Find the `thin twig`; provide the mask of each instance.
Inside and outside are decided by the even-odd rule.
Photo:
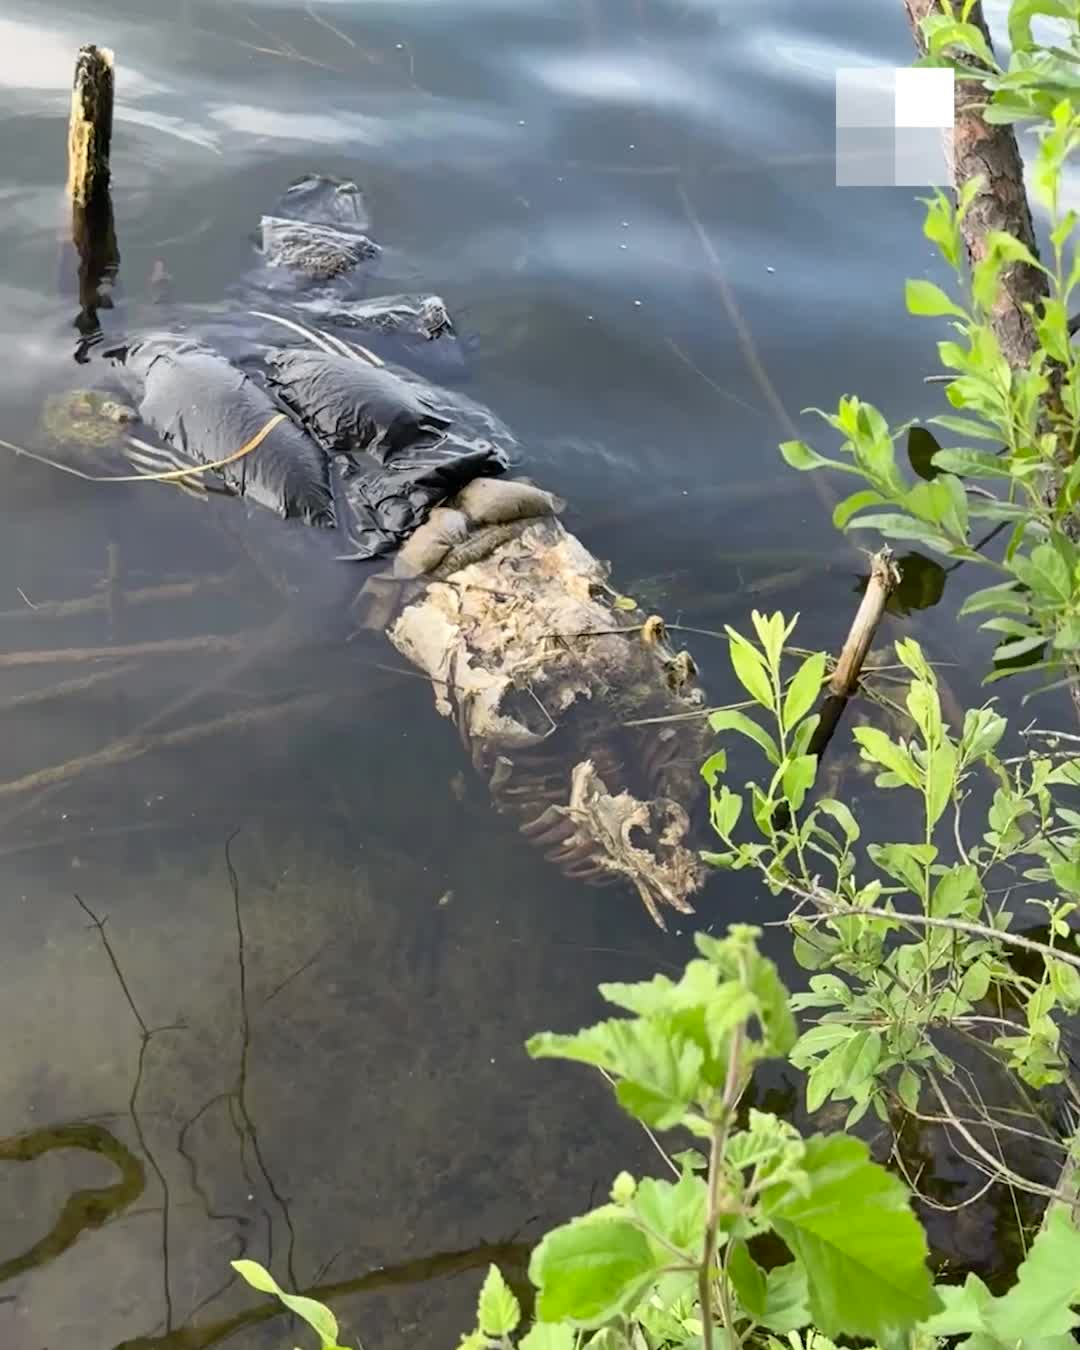
[[[665,1150],[654,1132],[644,1121],[639,1120],[640,1125],[658,1153],[668,1167],[677,1178],[681,1176],[680,1170]],[[601,1067],[598,1071],[614,1089],[618,1085],[613,1076]]]
[[[1061,961],[1080,970],[1080,958],[1072,956],[1058,948],[1030,940],[1004,930],[966,921],[905,912],[892,911],[872,906],[865,907],[841,905],[823,892],[809,892],[780,881],[780,886],[817,905],[821,913],[799,915],[801,922],[819,922],[835,917],[869,916],[887,919],[901,924],[908,923],[960,932],[974,936],[990,938]],[[790,919],[769,923],[769,926],[788,926]]]

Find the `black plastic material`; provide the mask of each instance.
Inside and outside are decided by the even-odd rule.
[[[126,349],[122,363],[141,383],[140,417],[185,460],[196,466],[222,460],[245,446],[280,410],[265,390],[215,351],[198,343],[151,337]],[[318,444],[287,416],[251,452],[219,472],[231,490],[287,518],[299,518],[308,524],[333,529],[336,519],[328,458]]]
[[[490,444],[481,447],[446,436],[433,445],[415,445],[401,451],[379,465],[369,455],[347,456],[342,460],[340,494],[343,499],[339,513],[353,552],[347,555],[350,560],[368,560],[394,552],[426,519],[431,510],[477,477],[500,475],[508,465],[502,453]]]
[[[294,410],[306,427],[329,453],[368,453],[383,463],[402,449],[420,442],[433,443],[450,427],[450,419],[441,414],[421,386],[410,384],[384,368],[341,355],[290,349],[273,352],[266,358],[270,383],[284,403]]]

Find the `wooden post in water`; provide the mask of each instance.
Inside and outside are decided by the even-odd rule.
[[[68,133],[68,170],[67,193],[72,209],[72,240],[79,258],[78,278],[80,311],[74,324],[85,338],[99,332],[98,309],[112,306],[106,289],[117,273],[119,263],[110,192],[110,155],[114,97],[114,59],[112,51],[91,44],[80,48],[76,61]]]

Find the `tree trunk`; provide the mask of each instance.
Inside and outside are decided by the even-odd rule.
[[[987,124],[980,113],[987,96],[978,81],[957,79],[955,89],[955,125],[953,135],[953,173],[956,191],[980,174],[985,182],[968,209],[961,227],[969,259],[973,265],[986,257],[988,234],[1000,230],[1020,240],[1038,257],[1033,221],[1024,186],[1023,163],[1012,127]],[[1013,368],[1026,367],[1039,342],[1024,304],[1034,304],[1048,295],[1045,274],[1024,263],[1011,263],[1004,270],[992,320],[1003,354]],[[902,0],[921,56],[926,50],[919,22],[932,13],[940,13],[939,0]],[[980,3],[975,5],[967,20],[979,28],[990,45],[990,36]]]

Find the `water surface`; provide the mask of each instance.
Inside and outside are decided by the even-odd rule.
[[[651,1167],[649,1148],[582,1071],[526,1062],[521,1041],[539,1027],[569,1028],[597,1014],[596,982],[643,976],[684,959],[689,931],[660,936],[633,896],[584,890],[543,869],[487,804],[424,686],[385,645],[348,639],[353,575],[166,489],[94,488],[8,458],[1,462],[0,645],[5,653],[66,648],[68,657],[0,668],[4,761],[0,797],[2,893],[0,1100],[0,1342],[9,1350],[283,1346],[288,1328],[251,1315],[262,1304],[227,1282],[229,1258],[247,1252],[299,1286],[324,1285],[351,1338],[374,1348],[455,1342],[489,1259],[521,1281],[530,1240],[604,1191],[620,1166]],[[829,442],[800,409],[858,391],[895,420],[935,412],[932,333],[903,317],[903,278],[937,273],[910,189],[839,191],[833,186],[833,71],[837,65],[907,63],[911,45],[899,4],[789,0],[485,0],[248,4],[106,2],[92,9],[10,4],[0,20],[0,211],[1,435],[32,438],[45,391],[80,379],[63,258],[65,127],[72,56],[85,40],[114,47],[119,68],[113,193],[122,263],[111,332],[140,312],[156,259],[165,261],[185,304],[213,303],[249,263],[256,217],[297,173],[315,170],[360,180],[387,252],[386,287],[436,290],[475,342],[467,387],[518,431],[528,473],[569,500],[568,525],[613,566],[619,588],[694,628],[744,624],[753,603],[801,611],[803,641],[837,647],[856,603],[864,558],[829,525],[830,491],[784,468],[775,445],[794,431]],[[937,607],[888,618],[888,637],[913,633],[940,662],[957,701],[978,701],[990,643],[954,611],[979,578],[959,571]],[[701,900],[702,925],[777,916],[777,904],[726,878]],[[714,702],[736,697],[721,643],[691,640]],[[94,660],[68,650],[186,640],[189,647]],[[73,893],[102,919],[118,969]]]

